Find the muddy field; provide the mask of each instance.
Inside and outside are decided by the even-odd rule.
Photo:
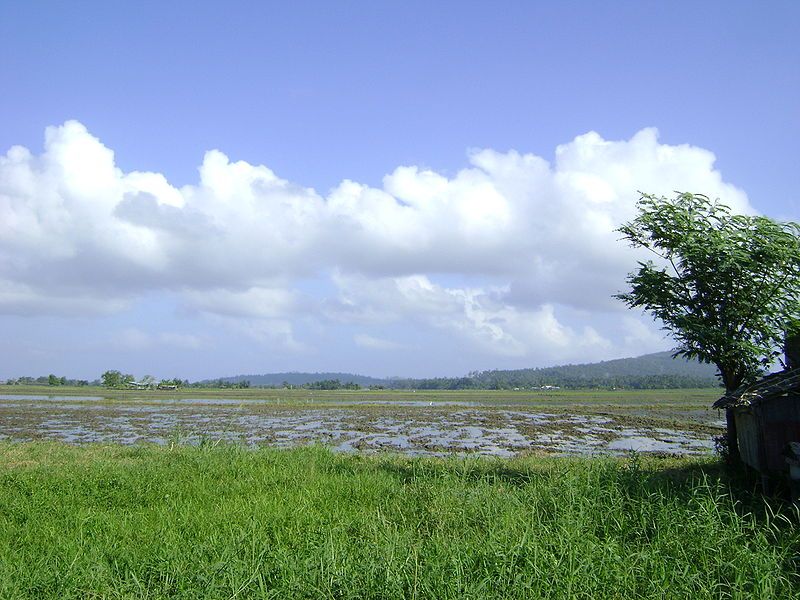
[[[414,454],[476,453],[501,456],[538,452],[594,454],[636,451],[676,454],[708,453],[713,447],[713,437],[722,432],[722,415],[708,408],[713,398],[708,392],[666,392],[660,397],[652,393],[573,392],[547,395],[482,392],[454,393],[331,393],[300,391],[279,395],[272,391],[236,395],[220,392],[193,397],[141,393],[116,397],[11,393],[0,395],[0,439],[19,440],[51,439],[74,443],[106,442],[127,444],[142,443],[215,443],[219,441],[283,447],[319,443],[343,451],[390,451]]]

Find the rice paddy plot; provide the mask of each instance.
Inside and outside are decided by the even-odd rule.
[[[58,395],[10,393],[0,396],[0,439],[15,441],[52,440],[73,443],[167,444],[178,439],[191,444],[206,441],[280,447],[320,444],[345,452],[397,452],[413,455],[438,455],[473,453],[506,457],[539,452],[563,454],[622,454],[632,451],[687,455],[708,453],[724,425],[721,414],[708,408],[714,397],[707,391],[573,391],[545,394],[484,391],[432,392],[357,391],[348,393],[301,390],[249,390],[245,394],[216,390],[216,394],[163,393]]]

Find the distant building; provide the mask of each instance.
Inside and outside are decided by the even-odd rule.
[[[141,390],[148,389],[153,385],[148,383],[142,382],[133,382],[129,382],[126,384],[127,388],[132,389],[137,389]]]

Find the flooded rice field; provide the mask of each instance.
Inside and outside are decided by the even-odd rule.
[[[391,451],[415,455],[439,455],[455,453],[475,453],[507,457],[532,452],[550,452],[560,454],[618,454],[630,451],[677,454],[705,454],[713,448],[713,436],[720,433],[722,424],[717,413],[694,408],[665,414],[645,407],[605,410],[601,407],[554,407],[551,411],[538,406],[501,405],[471,401],[388,400],[384,399],[284,404],[255,399],[219,398],[182,398],[154,400],[110,400],[97,396],[39,396],[0,394],[0,441],[58,440],[70,443],[207,443],[226,442],[284,447],[306,444],[323,444],[340,451],[363,452]]]

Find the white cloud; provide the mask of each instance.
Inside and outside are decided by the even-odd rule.
[[[23,316],[49,315],[70,316],[81,316],[110,314],[119,312],[129,307],[130,303],[127,298],[121,298],[113,294],[108,294],[104,297],[99,298],[89,290],[81,288],[73,289],[67,288],[63,289],[53,288],[46,291],[29,284],[0,279],[0,314]]]
[[[354,335],[353,339],[356,345],[363,348],[378,350],[395,350],[405,348],[402,344],[373,336],[368,334],[361,333]]]
[[[578,350],[585,355],[602,355],[612,344],[589,325],[579,332],[559,321],[554,306],[546,304],[534,310],[515,307],[503,301],[504,292],[503,288],[447,288],[434,283],[424,275],[396,278],[368,279],[362,276],[337,278],[341,300],[328,306],[329,316],[348,322],[359,322],[358,316],[363,315],[362,323],[412,322],[446,331],[463,342],[498,355],[542,358],[541,353],[554,357],[569,356]],[[360,308],[356,314],[350,308],[355,306]]]
[[[169,332],[163,332],[158,335],[158,342],[172,347],[188,350],[195,350],[203,348],[207,346],[206,341],[200,336],[192,334],[188,334]]]
[[[739,212],[754,212],[744,193],[725,181],[714,167],[714,154],[698,147],[660,145],[655,129],[644,129],[628,140],[608,141],[592,131],[556,148],[554,162],[529,154],[478,149],[469,155],[469,165],[451,177],[414,166],[399,167],[385,177],[380,190],[347,179],[325,196],[282,179],[268,168],[232,160],[216,149],[205,153],[198,184],[176,189],[161,173],[124,172],[115,165],[113,153],[76,121],[46,130],[44,151],[38,155],[17,145],[0,158],[0,314],[87,314],[121,310],[143,294],[169,290],[190,310],[215,315],[257,339],[301,350],[293,324],[296,319],[330,319],[361,324],[406,320],[451,333],[490,353],[513,356],[556,355],[570,359],[619,352],[637,341],[649,347],[653,342],[651,324],[638,331],[624,320],[631,318],[610,295],[624,288],[624,276],[635,264],[635,254],[621,242],[614,228],[634,215],[637,190],[669,195],[675,190],[694,191],[721,198]],[[382,340],[362,332],[362,347]],[[471,282],[444,285],[449,277]],[[313,291],[333,287],[333,296]]]
[[[205,319],[215,326],[219,330],[235,333],[256,343],[257,347],[273,350],[277,348],[282,352],[287,351],[293,353],[308,353],[313,349],[306,344],[296,339],[294,325],[290,319],[262,317],[252,317],[209,312],[204,314]]]
[[[303,297],[293,290],[277,287],[252,287],[245,290],[212,289],[208,290],[187,290],[183,295],[187,307],[201,312],[226,316],[261,319],[271,319],[284,317],[306,311],[307,307],[311,300]]]
[[[124,349],[139,351],[162,347],[176,348],[182,350],[195,350],[203,348],[206,344],[205,340],[199,335],[170,332],[148,332],[134,327],[130,327],[114,333],[110,341],[111,345]]]

